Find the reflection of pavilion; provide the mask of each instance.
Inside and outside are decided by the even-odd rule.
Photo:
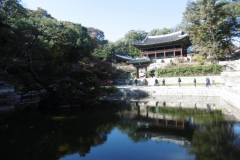
[[[173,143],[183,146],[190,145],[190,142],[184,138],[182,137],[173,136],[169,135],[161,135],[157,136],[150,138],[155,141],[158,141],[163,142],[161,141]]]
[[[148,122],[144,121],[140,121],[140,119],[137,123],[138,127],[145,127],[147,128],[153,126],[164,128],[169,128],[180,129],[184,129],[185,125],[185,123],[188,121],[184,120],[171,120],[170,118],[170,120],[164,117],[164,119],[155,119],[155,121]]]
[[[142,138],[143,139],[150,139],[154,141],[161,142],[165,142],[172,143],[182,146],[186,146],[187,148],[190,144],[191,139],[188,139],[188,137],[183,135],[179,135],[175,133],[175,135],[172,131],[172,133],[161,133],[161,131],[157,132],[145,131],[139,131],[135,134],[137,134],[137,136]]]
[[[189,127],[189,124],[185,121],[181,124],[185,124],[184,127],[180,125],[177,125],[177,123],[167,123],[169,124],[164,123],[154,124],[150,122],[146,121],[140,121],[138,118],[138,127],[135,133],[136,135],[142,139],[148,140],[149,139],[154,140],[152,141],[165,142],[174,143],[181,146],[189,146],[192,138],[193,133],[193,129]],[[163,120],[161,121],[164,122],[175,122],[173,121]],[[139,125],[140,123],[140,127]]]
[[[138,123],[138,127],[148,127],[152,126],[164,128],[182,129],[186,128],[185,127],[185,123],[189,122],[188,121],[188,119],[182,119],[184,118],[179,119],[170,115],[161,114],[154,112],[149,112],[149,110],[148,106],[145,106],[146,102],[144,103],[140,103],[136,102],[137,111]],[[156,105],[155,109],[156,111],[158,107]]]
[[[186,147],[190,145],[191,138],[193,134],[193,130],[190,126],[189,123],[189,119],[176,117],[169,115],[164,114],[160,114],[156,112],[157,108],[159,107],[155,106],[155,111],[149,113],[149,109],[147,105],[146,107],[147,102],[143,102],[141,103],[135,102],[135,104],[137,108],[137,115],[135,115],[134,120],[137,124],[138,129],[137,127],[136,134],[137,136],[143,139],[150,139],[154,141],[174,143],[181,146],[185,146]]]

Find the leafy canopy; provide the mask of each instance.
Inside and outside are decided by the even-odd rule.
[[[207,54],[213,56],[215,59],[219,59],[223,58],[224,54],[231,51],[232,46],[233,48],[233,41],[235,37],[239,36],[239,30],[236,19],[239,14],[238,8],[240,4],[237,2],[222,1],[212,0],[198,0],[194,1],[188,3],[186,9],[184,13],[184,17],[183,21],[185,28],[186,32],[189,33],[193,45],[195,49],[195,52],[203,54]]]

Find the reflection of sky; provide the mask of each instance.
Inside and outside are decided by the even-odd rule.
[[[238,123],[234,125],[234,129],[235,133],[240,135],[240,123]]]
[[[234,123],[234,132],[236,136],[236,137],[233,142],[234,145],[239,146],[240,146],[240,123],[236,123],[235,125]]]
[[[124,134],[116,128],[112,130],[112,131],[108,136],[107,140],[103,145],[91,148],[90,153],[86,154],[86,156],[84,157],[80,157],[79,154],[75,154],[71,155],[61,158],[61,160],[74,160],[78,159],[97,160],[129,160],[127,159],[134,160],[145,160],[147,159],[152,160],[157,159],[176,160],[174,159],[181,160],[186,160],[186,159],[190,160],[195,159],[195,156],[191,155],[191,156],[188,155],[186,149],[180,146],[173,143],[165,142],[156,142],[151,140],[143,142],[139,142],[137,143],[132,141],[128,136],[129,135]]]

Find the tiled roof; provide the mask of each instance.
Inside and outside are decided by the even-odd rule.
[[[151,63],[151,60],[149,58],[143,57],[144,58],[140,58],[132,59],[128,61],[127,60],[127,64],[141,63]]]
[[[186,35],[183,31],[180,31],[176,32],[164,35],[154,36],[148,36],[142,41],[133,42],[133,45],[136,46],[143,46],[157,44],[161,44],[171,42],[180,41],[185,39],[188,41],[186,41],[190,46],[191,42],[189,41],[189,37],[187,33]]]
[[[114,51],[113,55],[121,59],[127,60],[134,59],[132,57],[127,55],[127,54],[115,52]]]
[[[127,55],[127,54],[115,52],[112,53],[112,54],[117,57],[122,59],[127,60],[127,64],[143,63],[151,63],[152,61],[148,58],[145,57],[141,58],[132,58],[132,57]]]

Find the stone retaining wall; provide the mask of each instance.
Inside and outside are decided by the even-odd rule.
[[[145,98],[151,97],[151,101],[152,105],[158,103],[158,105],[164,105],[160,103],[167,102],[172,106],[177,107],[181,106],[182,107],[190,107],[206,108],[208,104],[212,108],[222,110],[232,114],[238,119],[240,120],[240,94],[235,92],[231,92],[233,91],[227,87],[208,87],[210,88],[204,87],[178,87],[174,86],[170,87],[164,86],[125,86],[119,87],[119,91],[111,96],[117,96],[121,99],[127,99],[144,101]],[[228,104],[230,105],[223,105]]]
[[[236,72],[237,71],[233,72],[222,72],[221,75],[221,79],[225,82],[223,83],[227,86],[240,86],[240,72]]]
[[[220,95],[219,89],[222,87],[213,86],[215,87],[190,87],[166,86],[120,86],[118,87],[119,91],[115,94],[117,95],[130,96],[165,96],[169,95],[174,96],[194,96],[219,97]]]

